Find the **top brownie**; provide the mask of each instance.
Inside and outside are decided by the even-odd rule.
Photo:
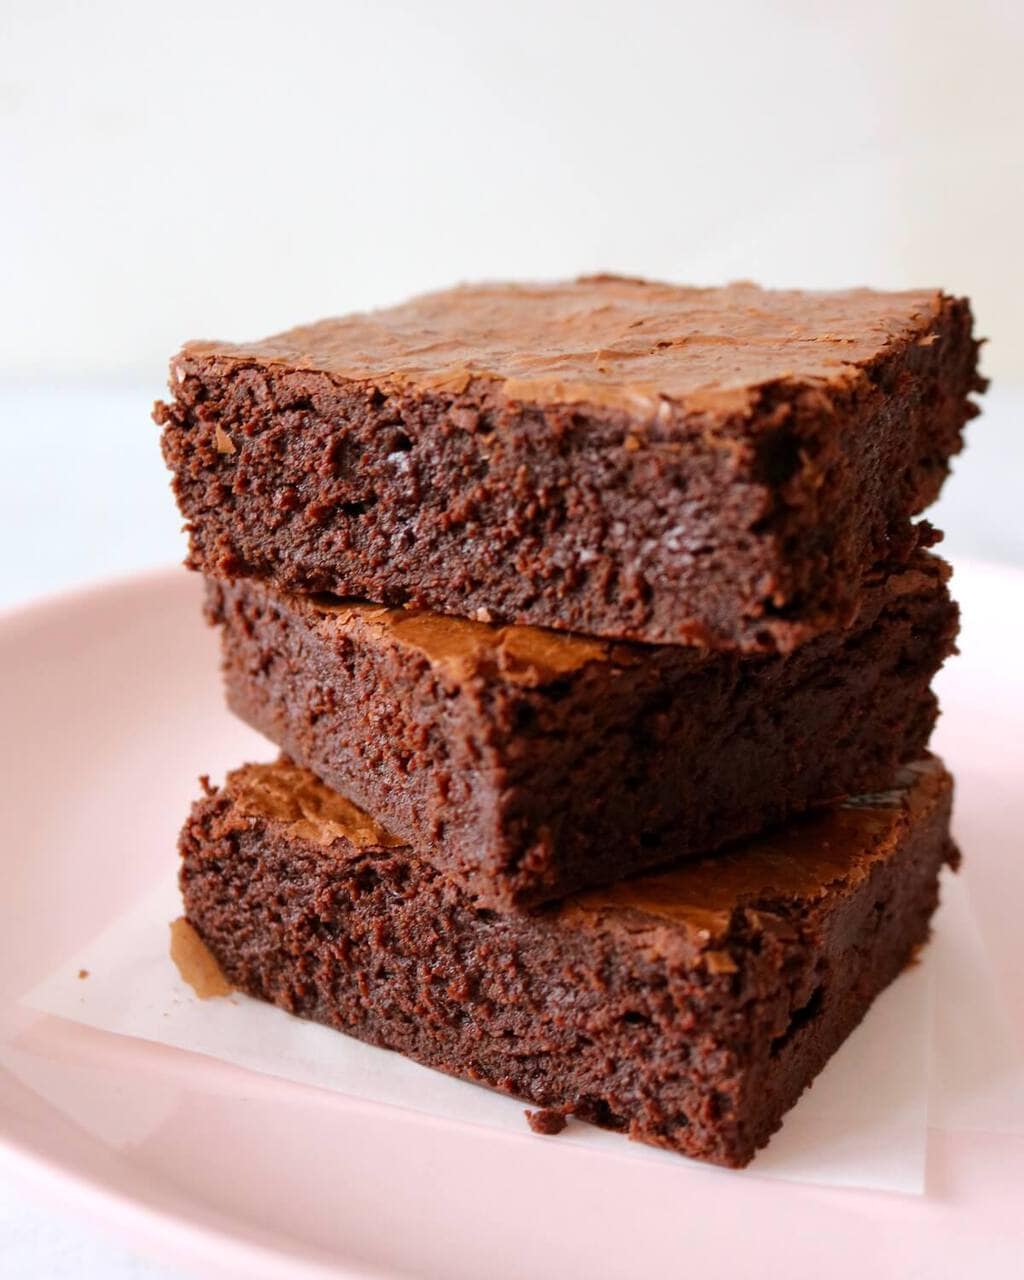
[[[701,290],[604,276],[555,285],[480,285],[432,294],[388,310],[321,322],[251,344],[191,343],[171,362],[172,399],[155,407],[176,494],[190,531],[190,565],[221,578],[256,576],[287,592],[324,592],[496,621],[531,624],[656,643],[697,643],[724,649],[785,651],[854,617],[866,575],[876,562],[904,559],[923,538],[911,518],[935,499],[974,407],[968,393],[982,388],[968,302],[928,290],[895,293],[766,291],[748,283]]]

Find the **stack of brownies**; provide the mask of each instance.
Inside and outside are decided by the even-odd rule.
[[[930,680],[954,645],[958,619],[930,525],[911,520],[936,497],[981,383],[968,303],[934,292],[772,292],[747,284],[700,290],[598,276],[563,285],[461,287],[380,312],[321,322],[254,344],[190,343],[172,363],[172,399],[155,410],[211,620],[221,628],[229,705],[284,752],[276,763],[243,765],[196,804],[180,839],[186,916],[233,986],[293,1012],[530,1102],[533,1127],[553,1133],[572,1115],[693,1157],[743,1166],[927,935],[942,865],[956,858],[949,832],[951,777],[926,749],[937,711]]]

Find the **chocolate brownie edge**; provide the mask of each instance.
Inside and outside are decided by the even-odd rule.
[[[208,583],[208,614],[221,628],[229,706],[294,759],[374,813],[488,906],[517,910],[687,854],[698,855],[786,819],[812,805],[881,786],[897,764],[922,754],[937,713],[930,679],[952,647],[958,614],[945,586],[946,566],[922,553],[906,569],[882,575],[868,594],[862,616],[848,632],[819,637],[788,658],[700,652],[680,647],[602,646],[552,633],[552,644],[583,651],[579,661],[561,656],[554,671],[531,666],[527,629],[506,630],[429,615],[337,605],[278,595],[256,582]],[[415,629],[441,623],[447,647],[430,649]],[[532,646],[547,657],[543,633]]]
[[[980,386],[968,304],[942,296],[854,366],[835,355],[833,377],[782,377],[747,388],[737,408],[724,401],[693,411],[663,399],[654,412],[580,403],[515,401],[488,378],[464,379],[457,388],[345,379],[304,362],[210,346],[189,351],[175,367],[174,399],[156,410],[178,501],[191,529],[190,564],[211,575],[264,577],[282,590],[323,591],[462,615],[659,643],[701,643],[728,649],[786,651],[851,618],[871,563],[909,554],[916,542],[909,518],[933,500],[973,408],[968,396]]]
[[[949,854],[950,779],[932,759],[905,772],[894,790],[801,822],[732,853],[591,893],[531,916],[505,916],[476,908],[448,881],[403,847],[354,841],[334,812],[336,798],[305,772],[287,764],[239,769],[220,792],[197,802],[181,836],[182,884],[187,916],[233,986],[433,1067],[521,1097],[534,1107],[558,1109],[685,1155],[740,1167],[766,1142],[788,1108],[926,936],[940,869]],[[272,807],[253,795],[270,787]]]

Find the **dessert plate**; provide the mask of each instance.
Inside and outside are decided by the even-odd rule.
[[[498,1277],[561,1275],[632,1276],[699,1267],[706,1275],[862,1275],[866,1265],[885,1274],[961,1275],[984,1265],[1005,1274],[1020,1245],[1019,1188],[1024,1182],[1024,1135],[1000,1131],[1000,1115],[981,1097],[930,1132],[925,1196],[806,1186],[679,1163],[638,1161],[623,1153],[486,1129],[261,1076],[205,1057],[37,1015],[18,999],[162,878],[201,769],[215,777],[246,758],[268,758],[268,745],[223,711],[214,636],[198,622],[199,583],[176,569],[64,596],[0,619],[6,838],[0,854],[0,923],[6,954],[0,975],[0,1138],[4,1158],[27,1178],[156,1255],[215,1277],[375,1276]],[[965,563],[953,583],[966,611],[962,654],[940,677],[945,712],[935,744],[958,776],[957,833],[968,859],[963,879],[988,953],[992,984],[1019,1030],[1024,1024],[1020,936],[1006,903],[1024,901],[1024,859],[1018,836],[1024,714],[1024,675],[1015,640],[1024,625],[1024,572]],[[967,1045],[983,1068],[991,1045]],[[986,1071],[973,1076],[983,1095]]]

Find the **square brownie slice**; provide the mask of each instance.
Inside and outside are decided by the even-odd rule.
[[[155,408],[177,497],[191,533],[190,565],[214,576],[262,578],[280,591],[328,593],[499,622],[537,625],[655,643],[697,643],[723,649],[787,651],[811,636],[849,622],[874,564],[907,556],[922,536],[910,520],[936,497],[981,383],[968,303],[934,291],[825,293],[763,290],[747,283],[702,290],[604,276],[555,285],[484,285],[439,292],[388,310],[325,321],[254,343],[191,342],[172,362],[172,400]]]
[[[505,910],[525,907],[637,871],[664,857],[662,835],[670,832],[672,857],[705,853],[822,802],[883,786],[897,765],[924,752],[937,712],[930,679],[954,644],[958,614],[946,588],[947,566],[925,552],[865,585],[859,617],[849,629],[822,634],[787,657],[610,642],[529,627],[500,627],[431,613],[280,594],[255,581],[207,582],[208,616],[221,627],[228,705],[298,762],[369,811],[485,905]]]
[[[404,845],[358,808],[291,763],[246,766],[196,804],[181,836],[181,881],[187,918],[232,985],[252,995],[443,1071],[513,1094],[545,1110],[534,1121],[550,1132],[567,1113],[688,1156],[733,1166],[744,1166],[780,1125],[782,1117],[928,935],[942,863],[956,859],[949,833],[951,779],[937,760],[931,757],[900,773],[888,792],[809,816],[732,851],[584,894],[531,915],[503,915],[479,908],[417,850]]]

